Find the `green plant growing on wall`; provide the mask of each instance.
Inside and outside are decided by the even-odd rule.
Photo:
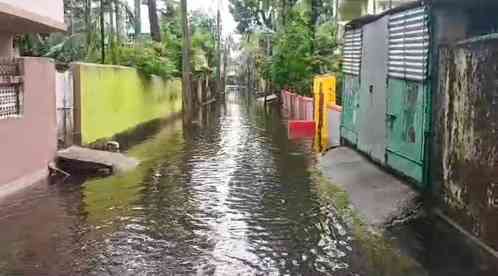
[[[169,54],[167,49],[160,43],[148,42],[141,45],[136,45],[133,47],[120,47],[119,50],[116,62],[120,65],[137,68],[140,72],[148,76],[155,75],[167,78],[178,75],[177,69],[172,61],[168,57]]]

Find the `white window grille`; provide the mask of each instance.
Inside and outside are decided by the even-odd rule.
[[[0,59],[0,119],[3,119],[11,117],[17,117],[22,115],[22,105],[23,101],[22,88],[22,75],[21,64],[19,60],[15,59]]]

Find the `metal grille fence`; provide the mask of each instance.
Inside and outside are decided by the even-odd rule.
[[[388,65],[389,77],[419,81],[424,81],[427,77],[427,66],[429,46],[428,21],[427,13],[425,7],[411,9],[391,16],[389,22],[389,61]]]
[[[359,75],[361,66],[362,46],[362,28],[353,30],[347,31],[344,36],[344,50],[343,57],[344,55],[343,66],[343,72],[354,75]]]
[[[22,73],[20,60],[14,59],[0,59],[0,119],[19,116],[22,114]]]

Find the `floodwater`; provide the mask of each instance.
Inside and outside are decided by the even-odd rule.
[[[87,179],[76,177],[62,183],[44,183],[0,202],[0,275],[366,275],[480,275],[458,273],[467,271],[452,263],[453,270],[440,269],[455,261],[447,258],[446,263],[436,264],[437,256],[429,262],[418,262],[417,257],[403,256],[375,239],[361,236],[350,228],[338,215],[334,203],[323,194],[327,188],[313,176],[314,158],[311,141],[288,141],[286,129],[277,109],[264,110],[236,93],[230,93],[225,102],[208,107],[197,114],[193,128],[183,128],[181,120],[153,123],[126,137],[121,138],[128,154],[143,160],[139,168],[126,174],[104,178]],[[474,263],[466,264],[472,272],[486,271]]]

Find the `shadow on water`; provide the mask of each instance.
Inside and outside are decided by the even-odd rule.
[[[0,275],[289,275],[429,275],[409,258],[400,256],[377,238],[363,237],[355,231],[351,231],[338,214],[337,205],[327,195],[336,192],[313,177],[314,157],[311,141],[289,141],[278,108],[265,108],[247,101],[247,97],[235,92],[226,95],[226,100],[199,110],[191,127],[183,128],[181,119],[163,124],[156,122],[120,139],[128,154],[143,161],[137,169],[128,173],[101,179],[82,180],[56,185],[41,185],[0,203]]]

